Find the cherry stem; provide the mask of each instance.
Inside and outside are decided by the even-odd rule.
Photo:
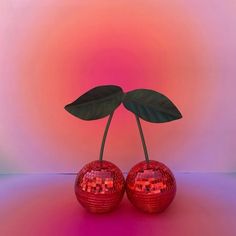
[[[104,148],[107,135],[109,128],[113,115],[114,112],[112,112],[109,117],[106,125],[102,141],[100,152],[99,161],[102,161],[103,159]]]
[[[139,117],[136,115],[135,115],[139,131],[142,143],[143,149],[145,156],[146,163],[147,162],[149,162],[149,158],[146,145],[143,132],[142,129]]]

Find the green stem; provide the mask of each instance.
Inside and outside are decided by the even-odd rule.
[[[139,131],[142,143],[143,149],[145,156],[146,163],[147,162],[149,162],[149,159],[146,145],[145,141],[144,136],[141,125],[139,118],[137,115],[135,115]]]
[[[103,159],[103,155],[105,143],[107,135],[109,128],[113,115],[114,112],[112,112],[109,117],[106,125],[102,141],[100,152],[99,160],[102,161]]]

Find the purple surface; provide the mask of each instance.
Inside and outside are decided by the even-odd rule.
[[[41,235],[45,236],[50,235],[138,235],[167,235],[180,236],[189,235],[194,236],[205,235],[214,236],[221,235],[232,236],[236,235],[236,174],[175,173],[177,184],[177,194],[175,199],[171,205],[164,213],[157,215],[151,215],[143,213],[135,209],[128,201],[126,196],[117,210],[109,214],[100,215],[96,215],[88,213],[78,204],[73,191],[75,175],[1,175],[0,182],[0,235],[6,236],[23,235]]]

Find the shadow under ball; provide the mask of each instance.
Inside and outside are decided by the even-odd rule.
[[[77,199],[82,206],[89,211],[95,213],[104,213],[109,212],[113,210],[118,206],[122,199],[124,194],[125,188],[125,180],[121,171],[117,166],[110,162],[104,160],[100,161],[94,161],[84,166],[80,171],[77,176],[75,183],[75,192]]]
[[[148,162],[144,161],[137,164],[130,170],[127,176],[126,181],[126,190],[128,198],[133,205],[137,208],[145,212],[152,213],[159,213],[163,211],[170,205],[174,198],[176,193],[176,182],[174,176],[168,167],[162,163],[152,160]]]

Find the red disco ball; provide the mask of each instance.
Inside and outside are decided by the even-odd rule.
[[[118,206],[122,199],[124,194],[125,188],[125,180],[121,171],[117,166],[110,162],[106,161],[101,161],[97,160],[99,161],[94,161],[84,166],[80,171],[77,176],[75,183],[75,192],[77,199],[84,208],[91,212],[96,213],[104,213],[109,212],[113,210]]]
[[[156,161],[151,160],[148,162],[144,161],[137,164],[130,170],[126,179],[126,190],[128,198],[134,206],[143,211],[150,213],[159,213],[165,210],[170,204],[173,200],[175,196],[176,192],[176,182],[174,177],[172,173],[168,167],[161,163]]]

